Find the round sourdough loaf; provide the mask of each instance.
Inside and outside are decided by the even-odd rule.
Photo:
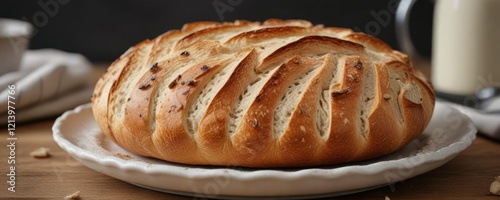
[[[180,30],[170,31],[152,40],[146,40],[131,48],[112,64],[96,85],[92,101],[94,117],[105,135],[125,149],[137,154],[183,164],[256,167],[293,167],[335,164],[368,159],[388,154],[401,148],[422,133],[431,118],[434,106],[434,91],[424,75],[413,67],[406,55],[392,49],[385,43],[366,34],[354,32],[350,29],[316,26],[307,21],[270,19],[264,22],[235,21],[234,23],[198,22],[187,24]]]

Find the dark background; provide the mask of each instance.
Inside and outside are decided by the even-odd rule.
[[[315,24],[322,24],[329,26],[345,27],[371,34],[383,40],[395,49],[399,49],[395,36],[394,19],[394,9],[400,0],[312,0],[304,1],[276,0],[272,1],[232,0],[195,0],[189,1],[139,0],[3,0],[0,3],[0,18],[22,19],[33,24],[35,29],[30,45],[30,49],[49,48],[54,48],[83,54],[93,61],[112,61],[124,52],[131,46],[147,38],[153,38],[171,29],[180,29],[183,24],[195,21],[233,21],[237,19],[255,20],[262,21],[270,18],[293,19],[306,19]],[[433,0],[421,0],[416,3],[411,19],[411,27],[412,37],[419,52],[425,55],[430,55]]]

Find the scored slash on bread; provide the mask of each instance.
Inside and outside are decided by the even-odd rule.
[[[385,43],[371,36],[348,29],[316,26],[307,21],[270,19],[264,22],[237,21],[233,23],[197,22],[185,25],[181,30],[170,31],[152,40],[146,40],[131,48],[112,64],[96,85],[92,101],[94,115],[102,131],[120,146],[136,154],[184,164],[257,167],[293,167],[335,164],[368,159],[387,154],[398,150],[422,133],[430,120],[434,106],[434,94],[432,87],[423,74],[414,68],[406,55],[392,49]]]

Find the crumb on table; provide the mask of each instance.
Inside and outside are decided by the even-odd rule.
[[[495,181],[491,183],[490,188],[490,192],[491,194],[500,196],[500,176],[497,176],[495,179]]]
[[[30,153],[30,157],[31,156],[35,158],[46,158],[50,157],[49,150],[49,149],[44,147],[40,147],[40,148],[34,150]]]
[[[77,191],[71,194],[66,196],[65,199],[80,199],[80,191]]]

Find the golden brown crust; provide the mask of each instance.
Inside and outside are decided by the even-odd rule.
[[[96,85],[92,101],[94,115],[103,132],[117,144],[130,151],[137,154],[185,164],[260,167],[294,167],[335,164],[372,158],[396,151],[418,136],[428,124],[434,108],[434,93],[432,87],[422,74],[413,67],[407,56],[392,49],[382,41],[362,33],[354,33],[350,29],[316,26],[307,21],[271,19],[263,23],[238,20],[233,23],[201,22],[187,24],[180,30],[170,31],[152,40],[146,40],[133,47],[113,63]]]

